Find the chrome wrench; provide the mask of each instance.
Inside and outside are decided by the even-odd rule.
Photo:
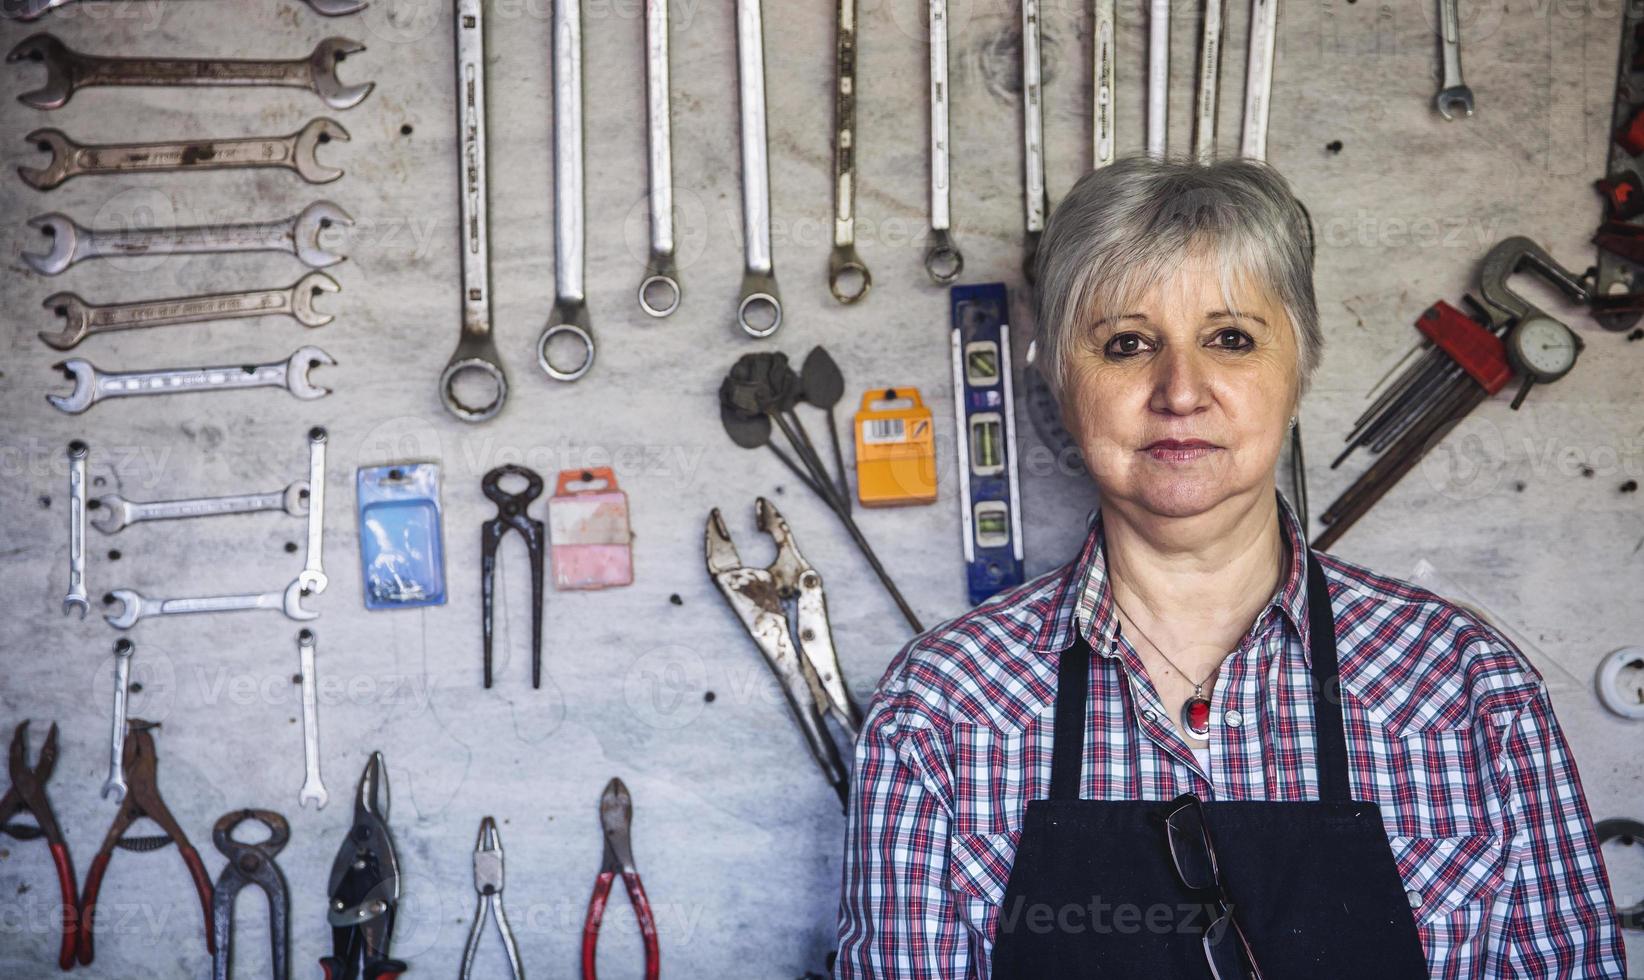
[[[1115,162],[1115,99],[1116,23],[1115,0],[1095,0],[1094,14],[1093,65],[1093,168],[1100,168]]]
[[[299,794],[299,807],[305,809],[310,801],[315,802],[317,810],[323,809],[328,801],[328,794],[321,779],[318,734],[315,655],[316,651],[316,637],[312,630],[304,628],[298,634],[305,757],[305,780]]]
[[[63,600],[63,611],[66,616],[70,609],[78,607],[82,621],[90,608],[85,583],[85,553],[84,548],[87,502],[86,473],[87,445],[78,439],[68,445],[69,489],[69,586]]]
[[[1044,148],[1039,0],[1022,0],[1022,37],[1024,172],[1024,195],[1026,238],[1023,265],[1025,278],[1031,283],[1035,281],[1038,249],[1048,210],[1048,193],[1046,185]]]
[[[78,144],[57,129],[37,129],[24,138],[53,157],[45,167],[18,167],[18,173],[25,183],[37,190],[49,190],[76,176],[197,170],[277,167],[292,170],[309,183],[328,183],[343,176],[343,170],[320,165],[315,155],[318,144],[349,140],[349,133],[335,121],[322,117],[310,121],[301,130],[285,136],[160,142],[133,144]]]
[[[326,445],[328,434],[325,428],[317,426],[310,429],[308,435],[310,460],[305,567],[296,580],[305,594],[319,594],[324,592],[329,582],[323,570],[323,521],[326,475]]]
[[[1166,155],[1168,138],[1169,61],[1170,8],[1169,0],[1150,0],[1148,28],[1146,154],[1153,159],[1161,159]]]
[[[330,389],[312,384],[306,376],[313,367],[336,364],[334,359],[317,347],[301,347],[284,361],[260,365],[242,365],[127,372],[102,372],[83,359],[73,358],[53,365],[76,384],[69,395],[47,395],[48,403],[70,415],[84,412],[97,402],[106,398],[260,387],[284,387],[298,399],[311,400],[330,394]]]
[[[584,186],[581,0],[553,0],[553,102],[555,302],[547,324],[539,339],[537,351],[538,366],[553,380],[572,382],[584,376],[594,364],[595,348],[584,287]],[[569,369],[555,365],[550,355],[551,342],[562,335],[581,344],[584,354],[580,361]]]
[[[928,0],[930,103],[930,230],[924,268],[934,284],[945,285],[956,281],[963,269],[963,257],[952,237],[950,186],[950,132],[949,123],[950,91],[948,79],[948,0]]]
[[[1241,155],[1258,160],[1266,160],[1266,142],[1276,46],[1276,31],[1279,0],[1252,0],[1252,6],[1248,50]]]
[[[135,644],[127,638],[120,638],[114,645],[115,666],[114,675],[110,765],[109,774],[101,790],[101,797],[107,799],[112,792],[117,803],[123,801],[128,791],[123,768],[123,748],[127,725],[127,701],[130,682],[130,663],[135,651]]]
[[[745,269],[737,312],[738,323],[747,334],[756,338],[770,337],[782,324],[782,307],[775,276],[771,234],[770,193],[761,0],[736,0],[741,165]]]
[[[0,6],[0,16],[25,21],[36,19],[48,11],[68,4],[74,0],[5,0]],[[352,14],[364,9],[368,5],[367,0],[305,0],[315,12],[325,16],[338,16]]]
[[[300,603],[304,593],[299,580],[293,580],[285,589],[272,592],[183,598],[151,599],[129,589],[116,589],[109,594],[121,604],[121,612],[104,616],[106,621],[116,629],[129,629],[142,619],[154,616],[259,610],[279,610],[292,620],[305,621],[317,618],[318,613],[304,608]]]
[[[829,261],[828,284],[833,297],[842,304],[852,304],[863,298],[871,288],[872,276],[856,251],[854,240],[854,213],[856,174],[856,139],[855,128],[857,36],[856,0],[837,0],[834,159],[834,192],[833,247]]]
[[[293,516],[306,516],[309,511],[309,481],[296,481],[282,490],[260,493],[142,502],[128,501],[118,494],[106,494],[96,499],[97,516],[92,523],[104,534],[114,534],[133,524],[142,522],[277,511]]]
[[[668,0],[646,0],[645,16],[647,45],[646,52],[650,229],[650,255],[645,277],[638,290],[638,301],[643,312],[653,317],[666,317],[677,309],[682,297],[675,261],[672,190]]]
[[[127,228],[87,229],[63,214],[54,212],[30,218],[28,225],[40,230],[52,241],[45,253],[25,252],[21,256],[37,274],[57,275],[77,262],[97,258],[184,254],[206,254],[275,251],[291,253],[311,268],[331,267],[345,258],[322,245],[322,235],[333,227],[352,227],[354,219],[332,202],[316,201],[297,214],[284,220],[236,224],[163,228]]]
[[[1198,72],[1193,141],[1194,155],[1199,164],[1210,164],[1216,157],[1216,131],[1223,22],[1223,0],[1202,0],[1202,27],[1198,57]]]
[[[1441,87],[1434,99],[1436,107],[1445,120],[1454,119],[1453,111],[1459,110],[1469,117],[1474,113],[1474,97],[1472,91],[1464,82],[1460,56],[1460,38],[1458,0],[1439,0],[1441,23],[1440,37],[1443,74]]]
[[[456,69],[459,154],[460,247],[462,262],[462,320],[460,340],[440,378],[441,401],[450,413],[464,422],[483,422],[499,414],[506,400],[509,386],[492,335],[489,279],[485,75],[483,0],[457,0],[455,7]],[[454,387],[458,376],[482,374],[495,389],[494,399],[477,407],[461,401]]]
[[[336,293],[341,287],[327,274],[312,271],[287,288],[203,295],[102,305],[89,304],[75,294],[63,291],[49,296],[41,304],[66,320],[62,330],[38,332],[39,338],[54,349],[69,350],[89,336],[114,331],[269,316],[289,316],[310,329],[330,323],[334,315],[321,313],[314,308],[313,298],[322,293]]]

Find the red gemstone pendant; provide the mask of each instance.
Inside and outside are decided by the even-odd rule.
[[[1210,702],[1199,695],[1193,695],[1183,704],[1181,716],[1184,727],[1197,740],[1208,740],[1210,713]]]

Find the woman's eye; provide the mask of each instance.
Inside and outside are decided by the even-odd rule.
[[[1112,337],[1106,346],[1106,353],[1111,356],[1128,356],[1136,354],[1145,349],[1145,343],[1139,334],[1127,333]]]
[[[1219,331],[1216,335],[1214,346],[1220,349],[1229,350],[1241,350],[1254,345],[1247,334],[1240,330],[1232,328],[1228,328]]]

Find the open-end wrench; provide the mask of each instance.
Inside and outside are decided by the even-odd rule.
[[[963,269],[963,257],[952,236],[950,185],[950,145],[949,124],[950,92],[948,78],[948,0],[929,0],[928,9],[929,48],[930,186],[929,197],[930,229],[924,267],[933,283],[945,285],[956,281]]]
[[[1170,0],[1150,0],[1148,7],[1147,106],[1147,117],[1145,134],[1147,155],[1154,159],[1161,159],[1166,155],[1168,139]]]
[[[650,255],[645,276],[638,290],[639,306],[651,317],[666,317],[678,308],[682,295],[675,261],[671,159],[670,81],[668,0],[646,0],[646,60],[650,229]]]
[[[833,247],[829,262],[828,281],[830,292],[839,303],[852,304],[863,298],[871,288],[873,278],[856,251],[854,241],[854,211],[856,176],[856,135],[855,131],[857,36],[857,0],[837,0],[835,86]]]
[[[1048,207],[1044,149],[1040,23],[1039,0],[1022,0],[1022,71],[1024,160],[1025,246],[1023,262],[1024,277],[1031,284],[1036,278],[1036,262],[1040,239],[1045,225]]]
[[[36,129],[24,138],[53,157],[45,167],[18,167],[19,176],[33,189],[47,190],[79,175],[144,173],[212,169],[276,167],[293,170],[306,181],[317,184],[333,181],[344,175],[341,169],[320,165],[315,154],[318,144],[350,140],[347,131],[333,120],[321,116],[307,123],[301,130],[285,136],[176,141],[133,144],[78,144],[57,129]]]
[[[291,317],[310,329],[330,323],[334,315],[317,312],[312,301],[319,293],[333,293],[341,289],[334,279],[322,272],[310,272],[290,287],[101,305],[88,304],[74,293],[62,292],[51,295],[41,304],[66,320],[61,331],[42,331],[37,335],[48,345],[59,350],[70,350],[90,335],[124,330],[279,315]]]
[[[115,57],[86,54],[70,49],[51,33],[38,33],[21,40],[6,56],[7,63],[28,61],[44,65],[47,75],[45,85],[20,95],[18,100],[36,109],[55,109],[64,106],[77,89],[98,86],[269,86],[306,88],[316,93],[331,108],[341,110],[359,104],[373,88],[375,83],[348,86],[339,82],[334,68],[349,55],[366,50],[364,44],[338,36],[323,39],[308,57],[288,60],[257,60]]]
[[[574,381],[585,375],[594,364],[595,350],[584,284],[584,251],[585,247],[582,56],[582,0],[553,0],[553,104],[555,303],[537,346],[537,360],[542,371],[556,381]],[[551,342],[562,335],[582,345],[584,355],[570,367],[556,366],[550,355]]]
[[[69,395],[46,395],[48,402],[63,412],[78,415],[100,400],[118,397],[264,387],[282,387],[301,400],[313,400],[329,394],[331,389],[310,383],[308,373],[313,367],[335,365],[337,361],[318,347],[307,346],[297,349],[287,360],[261,365],[239,365],[126,372],[102,372],[81,358],[72,358],[53,365],[76,385]]]
[[[1223,24],[1223,0],[1202,0],[1202,26],[1198,56],[1196,101],[1193,137],[1193,150],[1196,161],[1201,164],[1210,164],[1216,156],[1216,131]]]
[[[775,276],[771,234],[770,191],[761,0],[736,0],[741,165],[745,269],[737,312],[738,323],[747,334],[760,339],[772,335],[782,324],[782,307]]]
[[[1266,160],[1266,142],[1276,47],[1276,35],[1279,0],[1252,0],[1252,6],[1246,68],[1246,80],[1240,155],[1257,160]]]
[[[328,801],[328,794],[322,782],[319,756],[315,658],[316,652],[316,637],[312,630],[305,628],[298,632],[303,726],[305,755],[305,780],[299,794],[299,807],[305,809],[310,801],[316,803],[316,809],[323,809]]]
[[[1094,0],[1093,58],[1093,170],[1110,165],[1115,160],[1115,109],[1116,21],[1115,0]]]
[[[151,599],[129,589],[112,590],[110,596],[121,604],[120,613],[105,615],[106,622],[118,629],[129,629],[142,619],[154,616],[258,610],[283,611],[291,620],[304,621],[315,619],[319,613],[304,608],[301,603],[304,592],[299,581],[294,580],[282,590],[263,593],[181,598]]]
[[[324,592],[329,582],[323,570],[323,521],[326,475],[326,444],[328,435],[325,428],[317,426],[309,430],[308,437],[310,460],[305,568],[300,572],[297,581],[306,594],[319,594]]]
[[[123,802],[128,790],[124,776],[123,757],[125,736],[127,729],[127,700],[130,683],[130,663],[135,651],[135,644],[125,637],[115,641],[114,650],[115,664],[114,675],[110,765],[109,774],[101,790],[101,796],[106,799],[113,793],[116,802]]]
[[[74,0],[0,0],[0,16],[10,19],[26,21],[36,19],[48,11],[68,4]],[[352,14],[364,9],[368,4],[368,0],[305,0],[316,13],[327,16],[338,16]]]
[[[37,274],[57,275],[77,262],[94,258],[274,251],[289,252],[313,269],[334,265],[345,258],[322,245],[321,235],[333,226],[351,227],[354,219],[333,202],[316,201],[294,216],[283,220],[235,224],[162,228],[129,228],[89,229],[79,225],[66,215],[54,212],[31,218],[27,224],[42,231],[52,242],[44,253],[24,252],[21,256]]]
[[[271,492],[145,502],[128,501],[116,493],[102,495],[96,499],[97,516],[91,522],[104,534],[114,534],[135,523],[150,521],[169,520],[275,511],[282,511],[291,516],[303,517],[309,514],[309,481],[295,481],[284,489]]]
[[[68,447],[69,489],[69,585],[63,600],[63,611],[66,616],[71,608],[78,608],[82,621],[89,609],[85,580],[85,556],[84,545],[87,507],[86,466],[88,446],[80,440],[73,440]]]
[[[1453,112],[1459,110],[1466,116],[1474,114],[1474,97],[1472,91],[1464,82],[1460,56],[1460,37],[1458,0],[1439,0],[1441,25],[1440,42],[1443,74],[1440,88],[1435,97],[1436,108],[1446,120],[1455,119]]]
[[[493,339],[489,287],[485,72],[483,0],[457,0],[455,7],[455,30],[459,165],[460,246],[462,277],[462,321],[459,341],[440,377],[441,401],[450,413],[464,422],[483,422],[499,414],[506,400],[509,386]],[[462,375],[483,375],[496,391],[493,399],[482,405],[468,405],[461,400],[454,385]]]

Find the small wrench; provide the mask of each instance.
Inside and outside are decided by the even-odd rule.
[[[1114,116],[1115,108],[1116,21],[1115,0],[1095,0],[1094,10],[1093,67],[1093,169],[1104,167],[1114,162],[1116,145]]]
[[[1442,86],[1435,97],[1435,105],[1442,116],[1448,120],[1454,119],[1453,111],[1460,110],[1468,117],[1474,114],[1474,97],[1470,88],[1464,83],[1460,55],[1460,37],[1458,0],[1439,0],[1441,20],[1440,42],[1443,70]]]
[[[1279,0],[1252,0],[1247,59],[1241,155],[1256,160],[1266,160],[1266,143],[1276,47],[1276,35]]]
[[[260,387],[284,387],[298,399],[311,400],[330,394],[331,389],[312,384],[307,376],[309,370],[317,366],[337,364],[333,358],[317,347],[306,346],[300,348],[284,361],[260,365],[240,365],[129,372],[102,372],[83,359],[73,358],[53,365],[75,383],[74,391],[67,395],[47,395],[47,399],[56,409],[77,415],[104,398]]]
[[[41,304],[66,320],[61,331],[40,331],[38,337],[54,349],[69,350],[91,335],[123,330],[278,315],[289,316],[310,329],[330,323],[334,316],[315,311],[312,300],[320,293],[335,293],[341,287],[326,273],[311,272],[289,287],[102,305],[89,304],[75,294],[63,291],[49,296]]]
[[[307,58],[279,60],[185,59],[99,56],[73,51],[51,33],[38,33],[21,40],[6,56],[8,64],[28,60],[45,66],[47,74],[45,85],[18,97],[25,105],[44,110],[62,108],[77,89],[98,86],[267,86],[306,88],[316,93],[331,108],[341,110],[359,104],[374,87],[374,82],[346,87],[336,78],[335,67],[349,55],[365,51],[364,44],[336,36],[322,40]]]
[[[485,72],[483,0],[457,0],[455,7],[456,63],[459,158],[460,245],[462,264],[462,320],[460,340],[440,378],[440,396],[447,410],[463,422],[484,422],[501,412],[509,389],[492,334],[489,284]],[[495,398],[482,406],[471,406],[460,400],[455,388],[456,379],[463,374],[484,374],[495,388]]]
[[[97,498],[97,517],[91,522],[104,534],[114,534],[135,523],[149,521],[166,520],[272,511],[282,511],[291,516],[306,516],[309,512],[309,481],[295,481],[283,490],[273,492],[146,502],[131,502],[114,492]]]
[[[638,294],[639,306],[648,315],[659,318],[668,316],[678,308],[682,294],[675,263],[671,158],[668,0],[646,0],[648,157],[650,220],[650,258]]]
[[[0,0],[0,16],[23,21],[36,19],[48,11],[68,4],[74,0]],[[305,0],[316,13],[327,16],[338,16],[352,14],[364,9],[368,5],[366,0]]]
[[[68,445],[69,477],[69,588],[63,599],[63,611],[66,616],[70,609],[78,607],[82,621],[90,607],[85,582],[85,555],[84,548],[87,502],[86,474],[87,444],[76,439]]]
[[[324,592],[329,582],[323,570],[323,520],[326,474],[326,452],[327,432],[325,428],[317,426],[310,429],[308,434],[310,461],[306,554],[305,566],[297,581],[305,594],[319,594]]]
[[[537,346],[538,365],[551,379],[572,382],[584,376],[593,365],[595,352],[584,284],[584,182],[581,0],[553,0],[553,100],[555,304]],[[550,358],[551,341],[562,334],[581,344],[585,354],[574,367],[560,368]]]
[[[1223,0],[1202,0],[1202,26],[1198,62],[1198,72],[1193,141],[1195,160],[1206,166],[1216,158],[1216,133],[1223,22]]]
[[[301,212],[284,220],[238,224],[163,228],[86,229],[64,214],[54,212],[34,217],[27,222],[51,239],[50,249],[43,253],[25,252],[21,256],[37,274],[58,275],[77,262],[96,258],[159,255],[273,251],[290,252],[311,268],[325,268],[345,259],[321,244],[322,233],[334,226],[351,227],[354,219],[334,203],[321,200],[309,205]]]
[[[772,335],[782,324],[782,307],[775,277],[771,235],[770,190],[761,0],[736,0],[740,125],[745,269],[737,313],[738,323],[746,333],[758,339]]]
[[[316,652],[316,637],[312,630],[304,628],[298,634],[305,757],[305,780],[299,794],[299,807],[305,809],[310,801],[314,801],[317,810],[323,809],[328,801],[328,795],[321,778],[318,735],[315,656]]]
[[[928,13],[929,28],[930,124],[930,235],[925,260],[926,272],[934,284],[945,285],[956,281],[963,269],[963,257],[951,235],[950,162],[948,52],[948,0],[929,0]]]
[[[837,0],[834,166],[834,192],[833,249],[830,256],[828,282],[833,297],[842,304],[852,304],[863,298],[871,288],[873,277],[858,255],[854,243],[854,213],[856,174],[856,141],[855,128],[857,36],[856,0]]]
[[[1147,98],[1146,123],[1146,153],[1152,159],[1163,159],[1167,152],[1168,134],[1170,28],[1170,0],[1149,0],[1148,13]],[[1263,0],[1252,0],[1257,4]]]
[[[109,774],[101,790],[101,796],[106,799],[113,793],[116,802],[124,801],[128,789],[124,776],[123,758],[124,740],[127,728],[127,700],[130,681],[130,663],[135,651],[135,644],[127,638],[120,638],[114,645],[115,662],[110,767]]]
[[[1023,137],[1024,141],[1024,195],[1026,239],[1023,263],[1024,275],[1030,284],[1036,279],[1036,260],[1048,209],[1044,148],[1039,0],[1022,0]]]
[[[18,174],[33,189],[49,190],[78,175],[140,173],[212,169],[277,167],[292,170],[311,184],[329,183],[343,176],[343,170],[320,165],[316,157],[316,147],[324,142],[350,140],[347,131],[332,119],[321,117],[312,120],[300,130],[287,136],[177,141],[134,144],[78,144],[57,129],[37,129],[24,138],[53,159],[43,168],[19,166]]]
[[[153,616],[257,610],[281,610],[292,620],[305,621],[317,618],[318,613],[304,608],[300,603],[304,593],[299,580],[293,580],[284,590],[262,593],[180,598],[152,599],[128,589],[114,589],[109,595],[121,604],[121,612],[104,616],[106,621],[116,629],[129,629],[142,619]]]

